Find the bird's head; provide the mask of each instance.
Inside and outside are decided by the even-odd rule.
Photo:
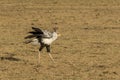
[[[54,27],[53,29],[55,33],[56,32],[58,35],[58,37],[62,35],[57,31],[58,29],[58,27]]]

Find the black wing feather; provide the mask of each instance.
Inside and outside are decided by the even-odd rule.
[[[32,31],[27,33],[36,34],[42,34],[40,32],[36,32]]]
[[[31,34],[31,35],[26,36],[25,39],[37,37],[35,38],[39,38],[42,37],[44,33],[43,33],[41,29],[33,27],[32,28],[34,31],[27,32]]]
[[[24,38],[26,39],[36,37],[35,35],[29,35]]]
[[[42,30],[38,28],[32,27],[32,28],[35,32],[39,32],[39,33],[43,34]]]

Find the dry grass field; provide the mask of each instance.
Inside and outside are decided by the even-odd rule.
[[[120,80],[120,0],[0,0],[0,80]],[[55,64],[51,61],[45,49],[42,52],[41,57],[41,62],[42,63],[38,64],[38,50],[39,46],[34,46],[30,44],[24,44],[24,37],[29,34],[26,32],[30,31],[32,26],[36,26],[40,28],[45,29],[51,30],[55,26],[59,27],[59,31],[61,35],[52,45],[52,54],[55,60]]]

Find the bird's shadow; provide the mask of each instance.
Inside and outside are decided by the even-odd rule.
[[[0,60],[4,60],[15,61],[19,61],[21,60],[12,56],[6,56],[4,57],[0,57]]]

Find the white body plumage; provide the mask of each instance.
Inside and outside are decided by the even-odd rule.
[[[52,37],[50,38],[42,38],[42,43],[49,45],[54,41],[56,40],[58,36],[56,32],[53,32]]]

